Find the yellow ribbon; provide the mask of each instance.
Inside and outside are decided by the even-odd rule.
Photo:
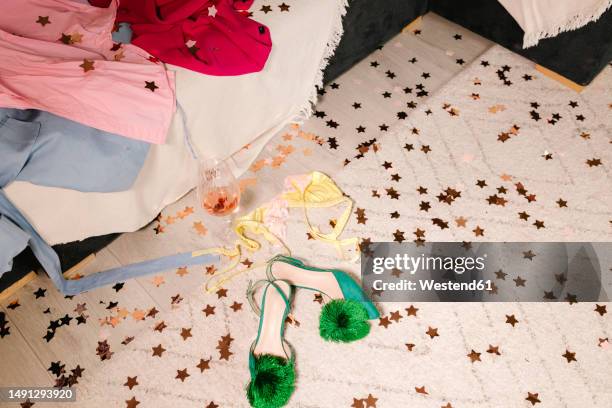
[[[310,181],[303,190],[294,179],[290,182],[294,190],[282,194],[282,198],[287,202],[290,208],[303,208],[305,221],[310,235],[315,239],[333,245],[342,259],[354,261],[359,257],[358,237],[354,237],[343,239],[339,238],[349,221],[353,206],[353,201],[342,192],[328,176],[320,172],[315,171],[309,174]],[[260,235],[271,244],[278,244],[283,247],[286,255],[291,255],[291,251],[287,245],[265,225],[266,205],[254,210],[250,213],[237,219],[232,227],[238,238],[231,249],[220,247],[193,252],[192,256],[214,253],[229,257],[231,261],[229,265],[209,279],[205,285],[205,289],[208,293],[215,292],[227,282],[247,270],[235,270],[241,259],[243,245],[249,252],[255,252],[261,249],[262,245],[255,237]],[[346,207],[330,233],[322,233],[317,226],[313,226],[308,216],[308,208],[325,208],[334,206],[346,203]],[[356,254],[351,258],[345,258],[343,247],[352,246]],[[252,269],[265,265],[265,262],[253,265]]]
[[[282,196],[288,201],[290,207],[299,207],[303,208],[305,221],[309,232],[314,239],[334,245],[341,259],[355,261],[359,254],[358,239],[355,237],[344,239],[339,238],[349,221],[353,206],[353,201],[345,195],[327,175],[316,171],[311,174],[311,180],[307,186],[302,190],[293,180],[290,184],[294,187],[294,191],[286,193]],[[335,206],[341,204],[347,204],[343,212],[330,233],[322,233],[318,227],[313,226],[308,215],[308,208],[318,208]],[[344,255],[343,247],[351,245],[355,248],[355,255],[351,258],[346,258]]]

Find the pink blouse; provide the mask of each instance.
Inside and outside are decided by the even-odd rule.
[[[113,43],[111,36],[115,18],[117,3],[113,0],[108,8],[99,8],[69,0],[2,0],[0,19],[0,107],[44,110],[105,131],[153,143],[163,143],[175,109],[174,77],[159,61],[137,46]]]

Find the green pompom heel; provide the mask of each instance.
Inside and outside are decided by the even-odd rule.
[[[286,359],[275,355],[265,354],[255,358],[253,363],[254,369],[247,391],[247,398],[252,407],[257,408],[277,408],[286,405],[290,398],[295,388],[295,369],[293,359]]]
[[[290,283],[279,280],[272,282],[263,280],[248,286],[247,297],[252,307],[260,316],[259,326],[257,336],[251,347],[249,355],[249,369],[251,379],[246,391],[248,401],[253,408],[277,408],[282,407],[288,403],[295,388],[295,361],[291,347],[284,339],[284,332],[285,322],[290,310],[290,299],[293,291]],[[265,286],[260,307],[254,302],[254,293],[259,286]]]
[[[268,261],[267,274],[269,280],[276,279],[272,271],[272,265],[276,262],[286,263],[307,272],[324,273],[332,274],[344,298],[334,298],[325,292],[324,288],[310,286],[304,282],[308,280],[306,276],[296,273],[283,273],[282,279],[290,283],[295,287],[320,292],[332,300],[323,307],[319,322],[319,331],[322,338],[329,341],[338,342],[351,342],[364,338],[369,334],[370,328],[369,320],[378,319],[380,315],[374,304],[369,300],[358,283],[345,272],[335,269],[322,269],[309,266],[297,259],[282,255],[278,255]]]
[[[319,324],[319,332],[322,338],[329,341],[338,342],[352,342],[366,337],[370,331],[370,325],[368,321],[368,314],[364,307],[357,301],[351,300],[334,299],[327,303],[323,308],[320,315]]]

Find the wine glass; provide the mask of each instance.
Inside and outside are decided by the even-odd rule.
[[[225,233],[228,238],[232,232],[233,215],[238,211],[240,200],[240,189],[239,184],[232,172],[230,167],[226,161],[215,159],[205,159],[200,161],[198,168],[198,174],[197,195],[199,204],[208,214],[219,217],[226,217]]]

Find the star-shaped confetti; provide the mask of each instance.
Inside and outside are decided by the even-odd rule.
[[[420,394],[428,395],[429,394],[425,386],[420,386],[422,387],[415,387],[415,391]]]
[[[497,356],[501,355],[501,353],[498,346],[489,345],[488,350],[487,348],[487,353],[492,354],[499,355]]]
[[[186,368],[185,369],[177,370],[177,374],[175,378],[181,381],[182,382],[184,382],[186,378],[190,376]]]
[[[427,331],[426,332],[427,335],[432,339],[439,336],[438,329],[433,327],[429,326]]]
[[[183,339],[185,341],[192,336],[191,332],[192,328],[182,328],[180,334],[180,335]]]
[[[132,390],[132,388],[139,384],[137,381],[137,376],[131,377],[128,376],[126,381],[123,385],[127,387],[131,390]]]
[[[471,363],[474,363],[478,361],[481,361],[480,357],[481,355],[481,353],[477,352],[476,351],[472,349],[471,352],[466,356],[469,358]]]
[[[51,24],[51,22],[49,18],[49,16],[38,16],[38,20],[37,18],[36,22],[37,23],[44,27],[48,24]]]
[[[61,35],[58,41],[64,44],[69,45],[72,43],[72,39],[70,35],[69,34],[61,33]]]
[[[506,322],[514,327],[519,321],[516,319],[514,315],[506,315]]]
[[[96,349],[96,355],[98,355],[101,361],[107,360],[111,358],[114,353],[112,352],[107,340],[102,340],[104,341],[98,341],[98,345]]]
[[[576,357],[576,353],[566,349],[565,353],[562,356],[566,359],[568,363],[571,363],[573,361],[577,361]]]
[[[167,350],[160,344],[159,345],[152,348],[152,356],[162,357],[163,353]]]
[[[81,43],[83,35],[81,33],[77,32],[70,34],[70,43],[72,44],[77,43]]]
[[[210,369],[210,364],[211,358],[206,359],[202,359],[202,357],[199,362],[196,366],[200,371],[201,373],[208,369]]]
[[[136,408],[140,403],[133,395],[132,398],[128,400],[125,400],[126,404],[126,408]]]
[[[150,90],[151,92],[155,92],[156,89],[160,89],[159,88],[156,84],[155,81],[145,81],[145,88]]]
[[[207,317],[211,315],[215,314],[215,306],[213,306],[209,304],[203,310],[202,308],[202,313],[203,311],[206,317]]]
[[[83,72],[87,72],[91,71],[95,69],[93,60],[85,59],[84,59],[82,64],[78,65],[83,69]]]
[[[539,395],[539,393],[534,393],[528,392],[528,394],[526,398],[524,398],[532,404],[532,406],[537,404],[541,402],[538,397]]]
[[[407,313],[407,316],[411,317],[409,316],[417,317],[417,313],[419,309],[415,307],[412,305],[409,306],[409,307],[405,309]]]
[[[392,324],[388,316],[384,316],[379,318],[379,326],[381,326],[385,328],[385,329],[388,328],[389,325]]]
[[[33,293],[36,299],[38,299],[44,297],[45,297],[46,291],[46,289],[40,288],[39,288],[34,292]]]
[[[596,304],[594,311],[600,315],[600,316],[604,316],[607,312],[607,307],[606,305],[602,305]]]

